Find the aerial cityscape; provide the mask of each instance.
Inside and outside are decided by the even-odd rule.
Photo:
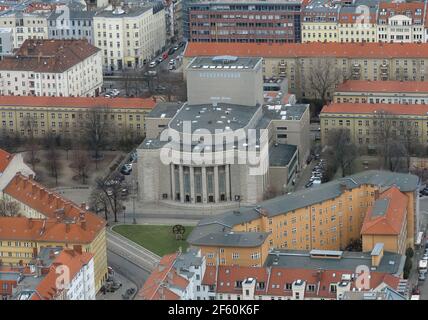
[[[194,307],[183,308],[177,301],[166,312],[170,315],[253,315],[263,309],[263,300],[428,300],[428,9],[428,0],[25,0],[0,0],[0,300],[133,300],[137,303],[152,300],[194,300]],[[219,300],[238,304],[243,300],[254,301],[235,309],[235,305],[217,304]],[[204,300],[219,308],[211,310],[196,307]]]

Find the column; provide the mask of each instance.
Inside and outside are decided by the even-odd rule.
[[[189,171],[190,177],[190,189],[191,203],[195,204],[194,203],[196,202],[195,195],[195,186],[194,171],[194,167],[192,166],[190,166],[190,173]]]
[[[218,166],[215,166],[214,169],[214,202],[217,203],[219,202],[219,179],[218,170]]]
[[[230,194],[230,176],[229,178],[230,173],[229,168],[229,164],[226,164],[225,167],[225,174],[226,192],[226,200],[228,201],[232,200]]]
[[[174,202],[176,194],[175,185],[176,187],[175,177],[175,165],[173,164],[170,165],[171,171],[171,181],[172,189],[171,187],[172,192],[172,196],[171,198]]]
[[[202,189],[203,203],[207,204],[206,203],[208,202],[207,193],[207,180],[206,167],[202,167]]]
[[[180,191],[180,202],[183,203],[184,203],[184,181],[183,166],[181,165],[179,165],[179,173]]]

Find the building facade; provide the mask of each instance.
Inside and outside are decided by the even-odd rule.
[[[1,229],[0,234],[0,258],[3,264],[13,266],[27,266],[33,260],[44,246],[59,247],[68,249],[79,248],[84,252],[92,253],[94,257],[95,291],[99,290],[107,278],[107,259],[105,225],[105,221],[94,214],[86,210],[86,206],[79,206],[65,199],[34,181],[33,177],[26,177],[18,173],[3,191],[2,196],[7,201],[18,202],[20,209],[21,217],[4,217],[0,218]]]
[[[0,93],[4,95],[27,96],[51,96],[66,97],[73,96],[77,97],[81,96],[86,97],[99,95],[103,83],[101,51],[90,44],[85,40],[27,40],[13,56],[5,57],[0,63],[0,78],[1,88]]]
[[[103,120],[98,124],[105,129],[104,134],[113,141],[118,141],[122,138],[133,138],[138,139],[145,136],[145,117],[154,107],[156,103],[153,99],[131,98],[110,98],[98,97],[94,98],[68,97],[34,97],[0,96],[0,117],[1,125],[0,134],[4,137],[15,137],[40,139],[51,135],[78,140],[86,133],[88,128],[94,123],[94,115],[103,115]]]
[[[326,96],[328,100],[332,99],[335,86],[348,79],[355,80],[375,81],[380,80],[409,81],[423,81],[427,80],[428,50],[428,45],[424,43],[411,43],[407,44],[395,43],[332,43],[312,42],[299,44],[256,44],[246,43],[236,44],[218,43],[214,44],[206,43],[189,43],[186,48],[184,64],[188,65],[191,60],[197,56],[229,55],[251,57],[259,56],[263,57],[263,64],[262,69],[264,77],[283,77],[288,79],[289,92],[296,94],[296,98],[310,98],[319,97],[319,93],[312,88],[317,87],[314,70],[322,74],[329,84]]]
[[[300,28],[301,22],[302,1],[298,0],[294,1],[292,0],[283,2],[275,1],[241,1],[237,2],[219,1],[183,0],[183,9],[184,37],[190,41],[201,42],[238,42],[261,43],[273,42],[278,43],[297,42],[301,42],[301,32]]]
[[[160,2],[155,5],[148,5],[143,7],[130,9],[126,8],[117,7],[113,10],[111,6],[103,11],[97,12],[93,19],[94,33],[94,45],[101,49],[102,57],[102,65],[105,70],[118,70],[140,68],[159,53],[164,47],[166,43],[166,32],[165,11],[162,3]]]
[[[395,104],[428,104],[428,82],[422,81],[375,81],[353,80],[348,80],[343,83],[338,85],[334,93],[333,102],[338,103],[346,103]]]
[[[401,174],[383,171],[366,171],[347,177],[329,182],[312,189],[296,191],[290,194],[281,196],[259,203],[253,208],[247,208],[226,213],[217,217],[209,218],[200,221],[187,240],[193,246],[199,247],[207,260],[207,265],[218,265],[262,266],[269,251],[278,249],[305,250],[340,250],[346,247],[352,240],[359,239],[367,212],[375,204],[380,189],[391,187],[391,181],[400,188],[400,192],[407,197],[406,208],[406,220],[407,238],[404,243],[406,248],[414,246],[414,238],[418,230],[418,177],[407,174]],[[377,240],[383,243],[388,241],[380,236]]]

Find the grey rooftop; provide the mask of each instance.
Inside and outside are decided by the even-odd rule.
[[[317,270],[321,269],[326,270],[356,270],[357,266],[364,265],[370,268],[372,267],[371,252],[354,252],[344,251],[339,259],[324,258],[311,256],[310,252],[301,250],[274,250],[269,253],[264,266],[269,267],[273,266],[275,267],[298,268]],[[385,272],[393,275],[397,274],[401,274],[404,266],[405,256],[395,253],[389,252],[385,252],[379,265],[376,269],[377,272]]]
[[[379,199],[375,201],[373,207],[372,212],[372,216],[374,217],[383,216],[385,215],[389,205],[390,199],[384,198],[386,199]]]
[[[226,232],[222,233],[211,233],[201,237],[201,238],[193,240],[192,245],[208,245],[230,247],[257,247],[264,243],[265,239],[268,237],[269,233],[261,232]]]
[[[288,166],[290,162],[294,156],[297,152],[297,146],[293,145],[285,144],[276,144],[278,145],[274,145],[269,148],[269,165],[273,167],[283,167]]]
[[[254,69],[257,65],[261,63],[262,58],[258,57],[243,57],[229,56],[223,55],[225,56],[203,57],[195,57],[191,62],[187,68],[189,70],[202,70],[206,71],[229,70],[237,70],[241,71],[250,70]]]
[[[169,119],[174,117],[178,111],[183,105],[183,103],[177,102],[160,102],[156,104],[156,105],[146,116],[146,118],[161,118],[161,119],[165,118]]]

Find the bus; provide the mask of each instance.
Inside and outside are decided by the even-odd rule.
[[[415,244],[418,248],[421,246],[423,238],[424,238],[423,235],[424,233],[423,232],[419,232],[417,236],[417,238]]]

